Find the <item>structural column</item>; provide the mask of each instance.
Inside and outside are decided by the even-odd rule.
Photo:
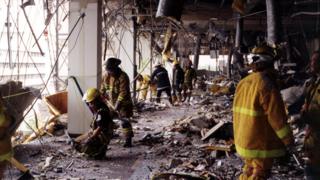
[[[68,70],[69,76],[74,76],[78,81],[81,88],[84,93],[89,88],[98,86],[101,73],[101,37],[99,37],[101,27],[100,24],[101,22],[99,16],[99,4],[95,1],[89,3],[85,3],[82,1],[72,0],[70,4],[69,32],[71,30],[81,13],[86,13],[83,21],[78,24],[71,36],[68,43],[69,51],[69,59]],[[86,104],[82,101],[82,97],[73,79],[69,79],[68,84],[68,116],[69,120],[68,125],[68,132],[72,134],[78,134],[83,133],[89,129],[92,115]]]

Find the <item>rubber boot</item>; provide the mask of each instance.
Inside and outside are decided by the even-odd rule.
[[[33,180],[34,178],[30,172],[29,170],[25,172],[24,173],[24,174],[17,179],[19,180]]]
[[[123,147],[129,147],[127,148],[132,147],[132,137],[127,137],[125,141],[125,145],[124,143]]]
[[[172,103],[175,103],[177,101],[177,97],[178,96],[174,95],[172,97]]]

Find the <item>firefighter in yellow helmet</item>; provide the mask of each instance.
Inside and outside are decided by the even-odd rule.
[[[105,63],[105,69],[107,72],[103,77],[101,86],[100,91],[102,95],[106,100],[107,102],[111,103],[114,108],[113,110],[119,115],[119,118],[122,122],[122,128],[124,135],[126,139],[124,147],[131,147],[132,145],[131,140],[132,142],[133,133],[131,123],[127,120],[133,116],[133,104],[132,99],[130,93],[130,83],[128,75],[120,69],[119,65],[121,64],[121,60],[116,58],[109,58]]]
[[[142,101],[146,100],[148,92],[149,87],[151,82],[150,77],[149,75],[143,75],[139,74],[137,78],[138,83],[139,81],[139,86],[137,90],[139,92],[138,99],[139,100],[144,100]]]
[[[75,139],[75,149],[81,152],[86,154],[90,157],[97,159],[104,159],[108,146],[113,134],[113,121],[109,109],[102,98],[98,89],[94,88],[89,88],[83,96],[83,100],[86,102],[93,113],[93,118],[91,124],[91,129],[87,134],[82,135]]]
[[[302,110],[302,120],[307,124],[306,133],[304,144],[304,149],[308,158],[306,165],[305,172],[307,179],[320,179],[320,147],[319,149],[320,141],[320,51],[315,51],[312,56],[310,62],[310,66],[312,77],[306,84],[306,92],[305,103]]]
[[[267,179],[270,175],[271,170],[274,159],[285,155],[286,151],[286,146],[293,145],[293,138],[291,130],[287,122],[287,118],[283,101],[276,83],[276,75],[273,64],[274,62],[274,58],[273,49],[267,45],[253,49],[252,54],[252,65],[253,73],[249,75],[240,81],[237,87],[233,105],[234,137],[237,154],[238,153],[244,161],[243,171],[239,179],[243,180],[250,179]]]

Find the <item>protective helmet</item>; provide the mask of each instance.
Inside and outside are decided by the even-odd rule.
[[[179,63],[179,61],[175,59],[173,62],[173,65],[178,65]]]
[[[112,58],[108,58],[104,63],[106,70],[112,70],[116,68],[121,64],[121,60],[113,57]]]
[[[83,96],[82,100],[88,103],[92,102],[94,100],[99,96],[100,96],[100,93],[97,88],[89,88]]]
[[[274,61],[275,53],[274,49],[271,47],[266,45],[263,45],[253,48],[251,53],[252,57],[252,63],[259,63],[263,62],[268,63],[272,63]]]
[[[157,61],[154,66],[155,67],[162,66],[162,62],[161,61]]]

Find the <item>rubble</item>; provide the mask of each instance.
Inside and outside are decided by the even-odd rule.
[[[118,140],[111,140],[110,148],[107,154],[108,160],[102,163],[107,163],[108,167],[113,165],[117,159],[121,159],[119,154],[121,151],[126,158],[128,152],[137,152],[134,158],[141,157],[145,160],[143,161],[152,162],[160,165],[148,166],[147,177],[135,179],[166,179],[170,178],[177,179],[233,179],[241,174],[242,161],[235,152],[232,139],[233,135],[231,106],[233,96],[212,96],[207,94],[202,96],[197,96],[192,100],[191,104],[184,104],[179,107],[153,109],[138,115],[137,123],[134,127],[135,132],[134,143],[134,150],[123,150],[119,149],[120,145]],[[105,165],[93,161],[89,161],[80,155],[74,152],[69,145],[63,148],[59,147],[64,143],[68,142],[70,138],[66,133],[60,137],[52,136],[58,149],[43,150],[43,152],[36,151],[32,153],[34,158],[39,160],[37,165],[32,165],[34,171],[40,172],[38,177],[45,178],[55,178],[65,176],[67,173],[70,177],[84,179],[87,177],[84,172],[89,172],[95,176],[92,177],[99,177],[100,173],[106,172],[110,173]],[[280,179],[287,179],[292,176],[301,177],[304,175],[298,175],[298,170],[283,169],[283,166],[275,166],[273,170],[274,177]],[[288,165],[296,169],[300,169],[291,156]],[[48,157],[53,157],[44,170],[41,170]],[[304,137],[299,128],[295,134],[300,137]],[[157,107],[157,104],[147,103],[149,106]],[[176,119],[168,121],[168,117]],[[112,153],[118,154],[113,158]]]

